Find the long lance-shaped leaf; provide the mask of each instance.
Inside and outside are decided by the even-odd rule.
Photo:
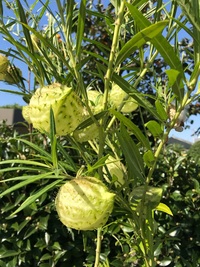
[[[183,77],[183,70],[181,62],[175,52],[173,48],[167,40],[163,37],[161,33],[158,33],[155,37],[150,40],[153,45],[155,46],[158,51],[162,56],[167,64],[173,69],[175,69],[179,71],[182,75]],[[126,4],[127,6],[133,18],[134,18],[140,29],[146,29],[148,26],[149,28],[151,24],[148,19],[146,19],[143,15],[138,9],[131,5],[127,3]]]
[[[0,173],[3,172],[3,173],[7,172],[12,173],[10,172],[18,171],[18,172],[23,170],[27,172],[32,172],[30,171],[35,172],[39,170],[38,166],[37,168],[33,167],[25,166],[18,166],[14,167],[12,166],[10,167],[5,168],[1,170],[0,169]],[[45,170],[46,172],[46,169],[39,169],[41,170],[39,171],[44,173]],[[4,180],[0,180],[0,184],[1,182],[3,183],[6,181]],[[14,178],[10,178],[11,180]]]
[[[45,156],[47,160],[51,162],[51,154],[46,151],[39,146],[25,139],[17,138],[17,140],[26,144],[30,147],[32,148],[40,154]]]
[[[28,48],[20,43],[19,41],[15,40],[5,26],[3,25],[1,29],[0,27],[0,31],[4,36],[5,40],[6,40],[11,44],[16,47],[20,55],[29,67],[33,70],[36,77],[40,84],[44,85],[44,76],[43,69],[41,61],[41,56],[39,61],[38,58],[36,54],[35,53],[31,53]],[[29,57],[32,59],[33,63],[29,60]],[[26,54],[26,55],[23,53],[24,51]],[[25,56],[27,55],[30,57]]]
[[[60,180],[57,180],[46,186],[40,190],[38,190],[35,194],[28,197],[21,205],[16,211],[11,214],[11,217],[28,206],[31,204],[42,195],[48,191],[53,188],[63,180],[58,179]]]
[[[24,181],[29,179],[31,175],[30,174],[28,175],[16,176],[14,177],[2,180],[0,182],[5,183],[13,181],[15,182],[18,181]],[[52,172],[52,175],[48,175],[47,179],[52,179],[54,180],[58,178],[57,174],[55,177],[55,173]],[[60,175],[59,173],[59,179],[65,179],[68,177],[65,175]],[[41,175],[45,175],[43,174],[45,173],[41,174]],[[46,171],[45,174],[47,174]]]
[[[48,176],[53,174],[53,172],[48,172],[50,173],[45,173],[37,175],[33,175],[31,176],[30,174],[29,178],[21,182],[20,182],[15,185],[10,187],[6,190],[0,194],[0,197],[2,197],[7,194],[11,193],[16,190],[27,185],[31,183],[33,183],[41,179],[48,178]]]
[[[24,24],[27,24],[27,21],[23,6],[22,5],[20,1],[21,0],[16,0],[17,5],[18,9],[19,16],[20,18],[21,23],[22,21],[22,26],[25,38],[29,48],[32,53],[34,52],[33,46],[31,38],[29,31],[25,26],[24,28]]]
[[[121,126],[120,132],[117,133],[118,138],[123,152],[124,153],[128,168],[128,175],[130,179],[134,181],[135,184],[137,184],[137,182],[144,182],[145,175],[144,166],[143,160],[138,149],[138,148],[126,130],[124,125],[122,123]]]
[[[77,34],[76,43],[76,57],[79,59],[80,58],[81,46],[83,38],[85,25],[86,9],[86,0],[82,0],[80,6],[80,8],[78,18]]]
[[[139,142],[141,142],[142,146],[143,146],[149,150],[151,150],[151,148],[150,144],[148,140],[141,131],[138,127],[138,126],[134,124],[131,120],[126,117],[121,113],[115,110],[110,110],[111,113],[118,119],[127,127],[131,130],[134,135],[135,135]]]
[[[35,35],[43,44],[46,47],[50,48],[67,67],[70,71],[71,72],[73,73],[73,69],[70,66],[67,61],[59,51],[53,44],[51,41],[50,41],[37,31],[29,26],[30,25],[24,24],[22,24],[22,25]]]
[[[32,165],[40,167],[51,168],[48,165],[38,162],[31,160],[23,160],[18,159],[14,160],[10,160],[2,161],[1,160],[0,165],[8,164],[12,164],[16,163],[17,164]],[[0,172],[2,172],[5,170],[1,169]]]
[[[122,48],[119,52],[118,56],[116,60],[116,67],[126,59],[132,54],[139,48],[149,41],[150,41],[159,34],[161,33],[168,23],[168,21],[162,21],[152,25],[148,25],[138,33],[129,40]]]
[[[199,14],[200,16],[200,5],[198,0],[189,1],[187,0],[176,0],[176,1],[181,7],[183,11],[190,21],[199,32],[200,30],[200,19]]]
[[[0,18],[3,18],[3,5],[2,0],[0,2]]]

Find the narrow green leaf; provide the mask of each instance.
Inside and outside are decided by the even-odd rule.
[[[151,40],[151,43],[155,46],[158,51],[162,56],[167,64],[173,69],[178,69],[176,70],[180,71],[181,75],[184,76],[182,66],[182,64],[179,58],[176,54],[173,48],[170,44],[162,35],[163,34],[159,34]],[[137,8],[130,4],[126,3],[127,6],[132,16],[135,20],[137,23],[139,28],[142,29],[143,29],[150,26],[148,25],[151,25],[150,21],[143,16],[143,15]]]
[[[171,86],[174,93],[179,99],[180,101],[184,96],[184,86],[182,77],[180,72],[175,69],[170,69],[165,71],[168,76],[169,81],[168,81],[170,88]]]
[[[200,62],[197,63],[197,65],[196,63],[193,71],[190,77],[190,79],[188,85],[189,90],[195,90],[196,86],[197,83],[199,78],[200,72]]]
[[[17,95],[24,96],[27,95],[21,92],[12,90],[4,89],[0,89],[0,91],[8,93],[16,94]]]
[[[152,39],[157,35],[165,28],[168,23],[168,21],[161,21],[157,23],[146,27],[143,29],[129,40],[122,48],[119,52],[118,56],[116,60],[116,64],[115,65],[116,67],[126,59],[134,52],[139,48]]]
[[[17,164],[31,165],[32,166],[34,165],[40,167],[51,168],[47,165],[39,162],[37,162],[33,160],[26,160],[14,159],[12,160],[0,161],[0,165],[8,164],[12,164],[12,165],[16,163]],[[1,169],[0,172],[3,172],[3,169]]]
[[[28,197],[21,205],[17,210],[10,215],[11,217],[28,206],[32,203],[42,195],[48,191],[53,188],[63,180],[58,179],[60,180],[57,180],[46,186],[40,190],[38,190],[35,194]]]
[[[57,143],[57,147],[60,152],[64,157],[71,169],[71,171],[72,171],[76,172],[77,170],[76,164],[74,163],[73,159],[69,156],[67,151],[63,146],[63,145],[58,142]],[[62,161],[61,163],[60,161],[59,164],[63,165]]]
[[[99,59],[99,60],[107,65],[108,65],[108,61],[105,57],[100,55],[96,53],[85,50],[83,52],[88,55],[90,55],[96,59],[96,60]]]
[[[10,167],[1,169],[0,172],[0,173],[3,172],[1,173],[16,171],[34,171],[32,172],[38,171],[40,170],[41,172],[44,171],[42,172],[46,171],[46,167],[45,169],[37,167],[22,166],[18,166],[14,167],[12,166]],[[2,182],[5,182],[5,180],[0,180],[0,184]],[[22,176],[22,181],[24,177],[25,180],[26,178],[26,176]],[[7,182],[10,179],[6,179]],[[11,180],[14,178],[10,178]]]
[[[87,119],[80,124],[76,129],[76,130],[80,130],[85,128],[93,124],[94,122],[95,121],[91,119],[93,118],[89,118]],[[94,117],[97,121],[98,120],[105,116],[108,112],[106,111],[101,111],[103,112],[99,112],[99,113],[94,115]]]
[[[86,42],[88,42],[95,45],[96,46],[103,52],[108,54],[108,50],[109,52],[110,50],[109,46],[107,46],[102,43],[85,37],[82,39]]]
[[[49,47],[55,55],[57,55],[60,60],[65,64],[71,73],[73,73],[73,69],[70,66],[65,58],[64,58],[62,53],[60,53],[60,51],[55,47],[51,41],[52,40],[50,40],[46,38],[40,33],[34,29],[32,28],[28,25],[22,23],[23,26],[25,27],[37,37],[40,41],[41,42],[43,43],[44,47]]]
[[[73,17],[74,3],[75,5],[74,0],[69,0],[66,2],[66,24],[62,24],[65,25],[66,25],[66,34],[67,32],[66,41],[68,41],[69,40],[72,32],[73,21]],[[59,13],[62,14],[63,19],[62,17],[62,22],[64,22],[63,20],[65,17],[64,15],[63,17],[64,12],[63,11],[63,6],[60,2],[59,0],[56,0],[57,4],[59,8]]]
[[[200,12],[200,4],[198,0],[196,1],[181,0],[177,0],[175,1],[179,4],[183,11],[190,21],[199,32],[200,30],[200,16],[199,18]]]
[[[82,0],[80,6],[78,18],[77,32],[76,37],[76,55],[79,60],[80,57],[81,47],[83,38],[85,25],[86,9],[86,0]]]
[[[129,135],[122,123],[121,126],[120,132],[117,133],[118,138],[123,152],[124,153],[128,168],[128,175],[130,179],[134,181],[134,183],[144,181],[145,174],[144,169],[143,160],[138,149],[138,148],[132,139]]]
[[[158,137],[162,135],[163,131],[159,123],[153,120],[149,121],[144,125],[149,129],[149,130],[154,137]]]
[[[37,175],[30,175],[29,178],[24,181],[20,182],[19,183],[15,185],[10,187],[6,190],[0,194],[0,197],[2,197],[7,194],[11,193],[16,190],[27,185],[31,183],[33,183],[41,179],[48,178],[48,176],[53,174],[53,172],[48,172],[50,173],[46,173]]]
[[[40,13],[39,13],[37,18],[39,19],[37,20],[41,20],[45,14],[45,13],[48,9],[49,3],[50,5],[50,0],[47,0],[46,2],[42,4],[42,9],[41,7]],[[36,0],[33,4],[32,6],[31,4],[30,10],[33,10],[34,8],[35,5],[36,7],[37,2]]]
[[[107,159],[108,159],[109,155],[107,155],[105,156],[101,158],[99,158],[101,159],[97,161],[94,165],[90,166],[88,166],[88,172],[90,173],[99,168],[100,167],[104,166]]]
[[[30,178],[30,173],[29,175],[25,175],[13,177],[11,178],[5,179],[1,181],[0,182],[4,183],[12,181],[17,181],[26,180]],[[56,177],[54,173],[52,175],[48,175],[48,179],[57,179],[57,175]],[[61,179],[65,179],[66,177],[66,175],[59,175],[60,180]],[[18,169],[21,170],[21,168]],[[44,173],[45,172],[41,173],[44,174]],[[22,170],[24,170],[23,168]],[[35,168],[34,170],[36,170]]]
[[[4,251],[6,250],[2,251],[0,249],[0,259],[6,258],[9,257],[13,257],[18,255],[22,252],[21,251],[9,250],[8,250]]]
[[[21,23],[22,21],[22,26],[25,38],[28,45],[29,49],[31,52],[32,53],[34,53],[34,50],[31,38],[29,31],[26,27],[23,26],[26,24],[27,24],[26,13],[25,15],[24,9],[20,1],[21,0],[16,0],[17,5],[18,9],[19,16],[20,18]]]
[[[2,0],[0,0],[0,17],[3,18],[3,5]]]
[[[158,98],[155,102],[155,105],[157,112],[162,120],[165,121],[169,118],[168,117],[167,113],[162,104],[159,100]]]
[[[16,139],[23,143],[27,144],[28,146],[32,148],[40,154],[46,157],[46,159],[50,161],[51,163],[51,154],[46,151],[39,146],[25,139],[19,138]]]
[[[127,127],[129,128],[136,137],[138,140],[143,146],[144,147],[150,150],[151,150],[151,146],[148,139],[144,135],[138,127],[137,125],[136,125],[129,119],[119,112],[115,110],[110,110],[111,113],[118,119]]]
[[[53,165],[56,170],[58,167],[57,150],[57,143],[56,132],[56,128],[54,114],[52,108],[50,108],[50,133],[51,149],[51,153]]]

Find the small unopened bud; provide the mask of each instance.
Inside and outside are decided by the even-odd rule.
[[[187,116],[187,108],[183,109],[185,110],[182,110],[179,116],[176,121],[175,126],[174,124],[174,129],[179,132],[182,132],[183,130],[185,120],[186,122]],[[173,120],[176,113],[176,109],[174,105],[172,104],[171,104],[168,112],[170,120]]]

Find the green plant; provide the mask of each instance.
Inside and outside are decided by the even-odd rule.
[[[170,208],[162,202],[162,186],[156,186],[156,173],[160,156],[165,145],[171,129],[182,130],[184,108],[199,98],[199,90],[195,91],[199,75],[199,54],[198,50],[199,36],[194,35],[197,29],[195,23],[192,30],[187,30],[188,16],[183,13],[179,14],[175,0],[167,9],[163,1],[157,1],[153,4],[148,1],[112,1],[104,13],[99,2],[96,9],[92,1],[88,3],[84,0],[79,5],[72,1],[67,1],[62,5],[60,1],[56,0],[56,14],[50,9],[48,0],[39,10],[37,14],[30,13],[37,5],[37,0],[30,6],[24,1],[27,11],[21,1],[17,0],[14,4],[4,1],[1,5],[1,34],[13,46],[6,55],[22,61],[29,67],[30,73],[34,75],[33,79],[24,79],[20,72],[15,73],[15,82],[29,105],[27,111],[31,107],[32,99],[43,99],[44,90],[36,88],[47,88],[56,82],[68,86],[81,100],[88,116],[76,127],[63,136],[56,130],[66,122],[63,118],[59,122],[55,108],[56,103],[52,102],[44,122],[41,115],[40,128],[47,122],[50,127],[45,128],[46,132],[42,138],[44,143],[35,144],[33,140],[39,133],[31,133],[23,138],[11,139],[25,147],[25,156],[0,162],[3,188],[1,198],[12,197],[16,193],[18,202],[13,204],[16,208],[8,218],[13,221],[19,213],[22,217],[28,214],[38,215],[40,205],[47,204],[49,215],[45,222],[51,217],[50,212],[54,212],[53,200],[48,198],[48,194],[63,184],[63,180],[71,180],[78,176],[87,177],[95,177],[103,182],[116,196],[114,209],[107,223],[98,228],[96,240],[96,252],[92,251],[90,244],[94,243],[94,233],[83,232],[83,246],[77,247],[88,254],[80,264],[84,266],[156,266],[160,254],[155,252],[161,241],[156,239],[156,223],[154,215],[162,211],[172,216]],[[178,41],[178,33],[183,29],[194,38],[194,54],[187,52],[194,62],[194,67],[184,68],[180,53],[180,47]],[[70,262],[69,248],[58,246],[59,253],[54,251],[54,242],[46,256],[41,256],[41,250],[37,255],[37,262],[46,261],[42,266],[54,266],[60,260]],[[111,158],[125,166],[122,184],[117,174],[111,171],[107,160]],[[126,93],[120,100],[121,104],[112,101],[110,92],[115,85]],[[27,264],[28,259],[21,257],[20,248],[13,256],[14,265]],[[91,88],[99,91],[102,101],[92,101],[89,96]],[[3,18],[5,4],[10,8],[13,18]],[[46,27],[40,29],[40,24],[46,11],[49,13]],[[124,109],[132,97],[134,108],[129,113]],[[30,112],[28,122],[38,121],[36,116]],[[103,32],[95,27],[96,22],[104,26]],[[107,39],[98,36],[98,32],[92,33],[92,29],[106,35]],[[84,139],[76,138],[76,133],[84,133]],[[26,197],[21,194],[25,187],[28,193]],[[145,87],[151,87],[150,94],[146,93]],[[72,237],[79,234],[69,229]],[[191,10],[197,7],[191,6],[189,17],[193,16]],[[41,105],[40,110],[45,112],[45,107],[38,101]],[[11,257],[13,253],[5,254],[5,257]],[[92,26],[89,32],[87,22]],[[190,69],[190,76],[184,74]],[[17,224],[16,229],[20,230],[21,225]],[[60,104],[61,111],[65,103]],[[79,243],[80,237],[74,240]],[[33,232],[38,230],[33,226]],[[78,120],[72,116],[71,120]],[[25,249],[29,250],[28,243]],[[45,225],[45,230],[49,227]]]

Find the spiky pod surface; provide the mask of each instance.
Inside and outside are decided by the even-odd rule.
[[[94,177],[78,177],[74,179],[65,183],[60,189],[57,195],[55,203],[57,212],[62,223],[67,227],[79,230],[93,230],[98,228],[106,224],[107,220],[113,209],[115,194],[110,192],[106,186],[101,181]]]
[[[56,129],[56,134],[60,136],[68,134],[73,132],[82,121],[85,120],[86,112],[85,108],[81,100],[78,96],[72,89],[73,88],[57,83],[52,84],[42,88],[38,88],[32,97],[28,106],[23,107],[23,115],[26,121],[33,123],[33,127],[37,129],[41,132],[50,132],[50,109],[52,108],[54,114]]]

